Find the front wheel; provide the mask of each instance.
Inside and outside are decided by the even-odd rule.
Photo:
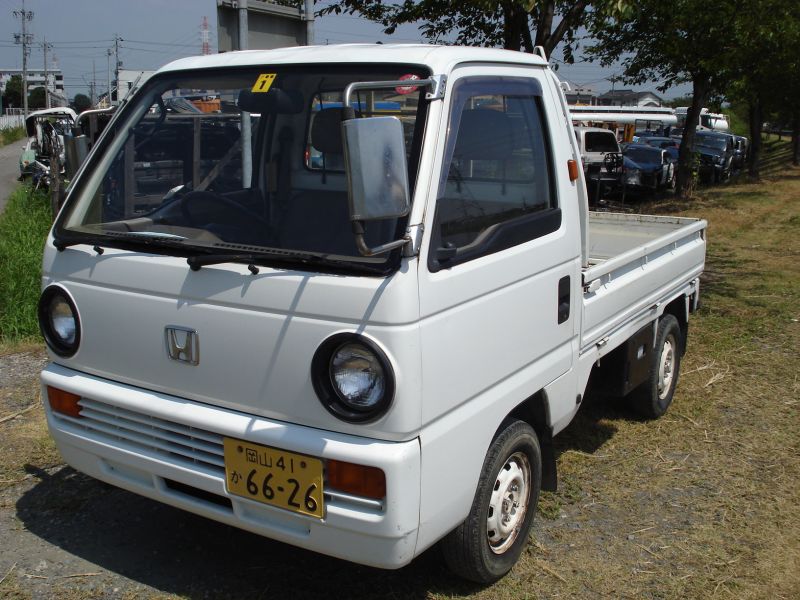
[[[653,419],[660,417],[666,412],[672,401],[679,375],[683,341],[681,329],[677,319],[672,314],[664,314],[660,319],[653,353],[651,354],[648,378],[640,387],[630,393],[627,398],[630,407],[646,418]]]
[[[442,548],[446,562],[452,571],[463,578],[482,583],[490,583],[502,577],[514,566],[526,544],[532,524],[541,485],[541,453],[537,435],[529,425],[521,420],[507,421],[492,443],[486,456],[471,509],[465,521],[443,539]]]

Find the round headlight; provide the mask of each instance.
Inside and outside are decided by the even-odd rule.
[[[345,343],[336,350],[331,358],[330,373],[334,390],[345,405],[355,410],[368,410],[375,406],[382,399],[385,389],[385,378],[383,369],[378,359],[371,350],[359,343]]]
[[[394,393],[394,377],[390,362],[380,347],[369,339],[356,334],[337,334],[324,341],[317,350],[312,361],[311,372],[314,388],[321,402],[326,409],[340,419],[350,422],[366,422],[375,420],[387,411],[392,401]]]
[[[60,356],[67,357],[74,355],[78,348],[80,341],[80,329],[78,315],[74,302],[64,289],[59,286],[50,286],[44,290],[39,302],[38,311],[39,323],[42,334],[51,350]]]

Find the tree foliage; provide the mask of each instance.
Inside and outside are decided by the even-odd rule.
[[[22,77],[19,75],[12,75],[6,84],[3,99],[3,108],[14,107],[21,107],[23,103],[22,100]]]
[[[433,42],[440,42],[455,34],[457,44],[496,47],[533,52],[535,46],[542,46],[548,56],[563,42],[565,61],[571,62],[579,38],[578,33],[591,14],[615,13],[623,5],[623,0],[532,0],[520,1],[461,0],[406,0],[397,4],[388,4],[380,0],[340,0],[320,11],[321,15],[346,13],[360,15],[383,26],[386,34],[393,34],[400,25],[417,24],[424,37]]]
[[[44,87],[36,87],[30,91],[28,99],[28,106],[29,110],[35,110],[42,109],[46,107],[46,93]]]
[[[587,52],[606,66],[621,62],[626,83],[641,84],[652,81],[663,81],[658,89],[663,91],[674,85],[687,82],[692,83],[692,102],[689,108],[679,156],[678,187],[680,195],[689,196],[691,184],[690,174],[695,130],[701,110],[712,96],[723,93],[735,75],[732,63],[733,57],[740,51],[736,34],[740,18],[737,0],[722,0],[711,5],[705,0],[640,0],[614,15],[599,15],[593,19],[590,32],[596,41]]]
[[[76,112],[80,113],[91,108],[91,99],[86,95],[81,93],[77,93],[73,99],[72,104]]]
[[[743,0],[741,8],[742,17],[739,21],[740,52],[734,61],[735,79],[726,96],[733,102],[743,104],[747,107],[751,144],[749,171],[751,177],[759,177],[758,169],[763,121],[768,120],[793,130],[794,156],[795,165],[800,158],[800,107],[797,100],[800,95],[800,5],[794,0]]]

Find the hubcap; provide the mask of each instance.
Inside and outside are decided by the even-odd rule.
[[[674,375],[675,354],[674,339],[670,336],[665,341],[660,355],[658,379],[658,393],[661,400],[665,399],[670,391]]]
[[[496,477],[492,494],[489,503],[487,518],[487,535],[490,547],[495,554],[501,554],[509,549],[517,538],[525,519],[529,498],[531,475],[530,465],[526,455],[517,451],[508,458]]]

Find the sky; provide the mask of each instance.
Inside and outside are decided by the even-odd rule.
[[[77,93],[88,94],[90,81],[94,80],[98,93],[106,91],[109,67],[113,71],[113,56],[109,58],[108,51],[113,48],[115,35],[120,37],[120,59],[125,69],[154,70],[174,59],[201,53],[201,26],[204,16],[208,19],[211,49],[215,52],[217,45],[216,0],[25,0],[25,9],[34,13],[27,26],[34,39],[28,65],[39,70],[43,67],[42,45],[45,41],[53,46],[49,52],[63,72],[67,96],[71,99]],[[415,25],[404,26],[391,36],[383,34],[380,26],[360,18],[348,15],[320,17],[315,21],[315,42],[319,44],[355,42],[425,42]],[[14,17],[13,11],[22,9],[22,0],[0,0],[0,68],[22,68],[22,47],[14,43],[14,34],[21,32],[20,20]],[[608,69],[586,62],[578,62],[574,65],[559,65],[558,76],[575,84],[589,84],[600,93],[611,89],[610,78],[619,74],[620,69]],[[669,98],[688,93],[688,87],[682,86],[665,92],[662,96]],[[332,0],[317,0],[316,9],[329,4]],[[633,87],[638,90],[656,90],[654,85]],[[632,88],[618,83],[615,88]]]

